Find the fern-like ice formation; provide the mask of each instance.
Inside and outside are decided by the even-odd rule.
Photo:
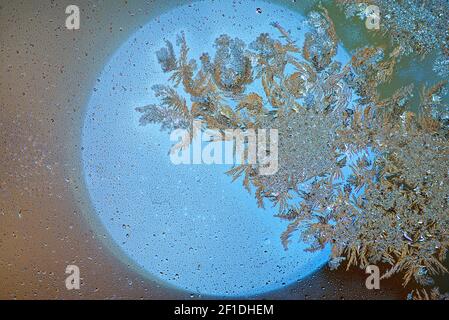
[[[413,86],[406,86],[387,98],[380,98],[377,86],[389,82],[403,48],[399,48],[387,57],[380,48],[365,47],[357,50],[350,61],[344,66],[335,59],[338,41],[334,26],[324,7],[321,12],[312,12],[308,17],[309,31],[302,46],[298,45],[293,36],[278,23],[273,23],[273,30],[280,35],[276,37],[263,33],[249,45],[223,34],[215,42],[216,52],[213,58],[205,52],[197,61],[188,57],[189,50],[185,34],[180,34],[177,39],[178,55],[170,42],[156,54],[163,71],[170,74],[170,84],[153,86],[161,104],[136,108],[142,113],[141,124],[160,123],[165,130],[184,128],[193,132],[192,120],[202,120],[206,128],[222,130],[275,128],[279,130],[279,171],[272,176],[260,176],[257,164],[238,164],[227,173],[236,179],[242,176],[244,188],[253,191],[260,207],[268,200],[279,207],[279,217],[290,222],[281,239],[286,249],[295,233],[310,244],[310,250],[318,250],[327,245],[333,247],[329,265],[334,269],[343,264],[347,267],[382,263],[388,265],[382,277],[402,274],[405,286],[412,281],[424,286],[432,283],[432,276],[447,271],[443,263],[449,244],[449,143],[448,125],[434,112],[446,87],[444,82],[422,90],[420,113],[413,113],[407,108]],[[261,89],[255,93],[247,88],[256,83]]]

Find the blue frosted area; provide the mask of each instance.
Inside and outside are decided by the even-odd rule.
[[[241,3],[226,1],[202,1],[174,9],[149,22],[128,39],[111,58],[98,78],[87,109],[82,139],[82,154],[86,183],[94,208],[114,243],[129,257],[130,261],[163,282],[194,293],[222,296],[246,296],[277,289],[301,279],[320,268],[328,259],[329,249],[313,253],[303,251],[308,245],[294,240],[286,252],[283,248],[279,237],[286,227],[286,223],[275,217],[276,209],[269,206],[266,210],[258,208],[254,196],[247,193],[239,181],[233,182],[223,173],[231,167],[223,165],[172,165],[168,154],[171,144],[168,133],[160,131],[157,125],[138,126],[139,114],[134,108],[157,102],[150,87],[158,83],[167,83],[167,76],[160,70],[155,53],[168,40],[175,42],[177,32],[185,31],[191,58],[198,58],[202,52],[214,52],[213,40],[222,33],[250,42],[263,32],[278,35],[270,23],[279,20],[285,29],[290,29],[298,41],[303,41],[302,16],[280,6],[259,1],[245,1]],[[343,60],[348,59],[344,54],[339,53]],[[263,13],[257,13],[256,8],[261,8]]]

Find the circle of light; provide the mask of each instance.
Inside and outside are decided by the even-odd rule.
[[[215,38],[224,33],[237,37],[248,43],[264,32],[277,36],[270,22],[279,20],[285,29],[297,30],[304,17],[284,7],[259,1],[236,2],[207,0],[176,8],[159,16],[140,29],[121,46],[105,66],[97,81],[87,109],[82,137],[82,157],[86,184],[94,208],[113,241],[136,265],[163,282],[193,293],[220,296],[248,296],[278,289],[306,277],[322,266],[329,257],[329,249],[312,253],[304,251],[306,243],[294,241],[286,252],[283,248],[279,237],[286,227],[286,223],[272,216],[277,212],[275,208],[259,209],[253,196],[247,193],[238,181],[233,182],[223,173],[231,167],[222,165],[172,165],[167,153],[171,145],[168,134],[155,125],[138,126],[139,115],[134,108],[156,102],[151,89],[152,84],[166,83],[167,75],[162,72],[154,52],[164,46],[164,40],[176,41],[176,34],[184,30],[190,48],[189,57],[198,58],[202,52],[214,52],[213,43]],[[262,8],[262,13],[257,13],[256,8]]]

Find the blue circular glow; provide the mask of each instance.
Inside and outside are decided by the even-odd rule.
[[[87,109],[82,139],[84,168],[86,183],[93,205],[101,221],[116,244],[127,254],[131,261],[164,282],[195,293],[223,296],[251,295],[281,288],[312,273],[327,261],[330,250],[312,253],[303,251],[308,245],[294,241],[286,252],[281,245],[280,236],[287,224],[274,216],[277,210],[269,207],[265,210],[258,208],[254,196],[247,193],[238,181],[233,183],[224,173],[230,167],[223,165],[172,165],[167,153],[171,145],[168,134],[159,130],[158,126],[138,126],[139,115],[134,108],[156,102],[151,89],[152,84],[165,83],[168,77],[161,72],[155,53],[164,43],[165,39],[174,41],[177,33],[184,30],[191,49],[188,54],[196,58],[204,51],[213,52],[213,40],[223,32],[249,42],[263,32],[274,33],[269,22],[280,21],[286,29],[297,30],[303,18],[298,14],[280,6],[259,1],[244,1],[237,3],[223,0],[198,2],[177,8],[148,23],[126,41],[113,56],[99,77]]]

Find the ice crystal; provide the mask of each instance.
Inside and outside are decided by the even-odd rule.
[[[443,77],[447,77],[449,70],[449,33],[448,22],[449,2],[445,0],[422,1],[418,0],[392,1],[388,0],[372,0],[369,4],[378,6],[380,10],[380,14],[381,32],[387,33],[393,45],[400,48],[401,55],[409,55],[413,53],[424,56],[436,52],[438,56],[434,66],[434,70]],[[348,17],[357,16],[362,17],[368,4],[363,3],[358,0],[338,0]]]
[[[441,294],[439,288],[433,288],[430,292],[430,293],[425,289],[418,289],[414,290],[409,294],[407,298],[410,300],[449,300],[449,293]]]
[[[398,47],[387,57],[382,49],[370,47],[359,48],[346,66],[335,60],[338,42],[334,26],[325,9],[312,13],[308,17],[309,30],[301,48],[293,36],[278,23],[272,23],[278,37],[263,33],[250,44],[224,34],[215,40],[215,57],[205,53],[200,57],[200,64],[188,57],[188,46],[184,33],[178,37],[179,57],[170,42],[156,54],[163,71],[170,73],[170,85],[158,85],[153,87],[161,103],[136,109],[142,113],[141,124],[161,122],[163,129],[191,128],[193,119],[202,120],[207,128],[222,130],[237,128],[242,129],[274,128],[279,130],[279,171],[270,177],[261,175],[257,164],[238,164],[228,172],[235,179],[242,176],[245,189],[254,192],[260,207],[268,200],[279,207],[279,217],[291,222],[280,238],[287,249],[293,234],[297,233],[310,244],[310,250],[318,250],[327,245],[332,247],[330,266],[334,269],[340,265],[365,267],[374,263],[390,265],[383,273],[384,279],[400,272],[406,286],[412,279],[421,286],[431,285],[433,275],[447,271],[443,264],[449,244],[449,174],[447,165],[449,158],[449,135],[444,113],[434,114],[433,109],[447,110],[440,98],[445,92],[445,82],[422,89],[420,113],[412,113],[408,107],[413,86],[405,86],[388,97],[379,97],[378,86],[389,82],[405,46],[416,47],[424,41],[440,43],[438,36],[427,37],[425,32],[410,40],[396,39]],[[392,20],[393,37],[399,37],[399,16]],[[410,10],[412,1],[402,3],[401,10]],[[439,25],[439,20],[434,18],[434,27]],[[178,91],[190,98],[189,103]]]

